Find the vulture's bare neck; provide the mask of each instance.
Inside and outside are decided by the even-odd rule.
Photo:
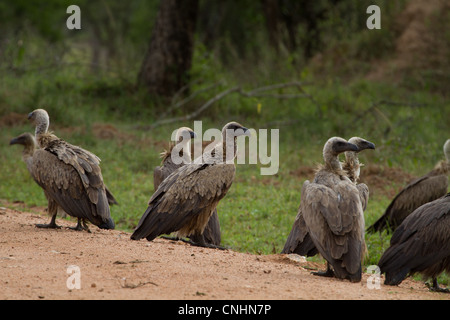
[[[191,161],[191,145],[190,141],[187,141],[183,147],[182,157],[183,161],[183,163],[190,163]]]
[[[345,173],[342,168],[341,161],[340,163],[338,155],[331,152],[325,152],[324,155],[325,164],[325,168],[329,171],[339,175],[345,175]]]
[[[34,144],[27,144],[29,145],[25,145],[25,146],[22,153],[22,159],[27,165],[31,163],[35,151],[36,145]]]
[[[446,141],[446,142],[444,145],[444,150],[445,160],[441,161],[436,167],[441,173],[442,174],[449,174],[450,172],[450,139]]]
[[[47,117],[40,115],[35,124],[36,124],[35,133],[35,137],[39,146],[43,148],[46,146],[49,139],[52,134],[48,132],[49,124],[49,120]]]
[[[447,163],[450,164],[450,139],[448,139],[444,145],[443,149],[446,160]]]
[[[47,121],[39,121],[37,124],[36,122],[35,135],[37,138],[39,135],[47,133],[49,126],[49,122]]]
[[[237,152],[237,146],[236,139],[238,139],[234,136],[228,136],[225,134],[224,136],[223,134],[222,151],[222,158],[223,162],[227,163],[227,161],[231,161],[232,159],[233,161],[236,156]]]

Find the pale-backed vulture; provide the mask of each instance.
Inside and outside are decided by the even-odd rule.
[[[95,155],[77,146],[71,145],[48,131],[49,121],[48,113],[42,109],[36,109],[27,116],[36,125],[35,137],[40,148],[34,152],[31,170],[34,179],[44,190],[48,198],[55,202],[69,215],[79,219],[75,230],[81,230],[86,229],[86,225],[82,226],[82,221],[87,220],[102,229],[114,229],[115,225],[111,217],[108,201],[99,163],[100,159]],[[55,212],[49,225],[38,225],[39,227],[54,228],[58,227],[55,222],[56,212]]]
[[[328,140],[323,149],[324,165],[317,171],[313,182],[305,181],[302,188],[300,209],[302,212],[306,227],[311,239],[318,251],[327,261],[327,271],[314,273],[321,276],[334,276],[340,279],[347,279],[353,282],[361,281],[361,265],[365,250],[364,231],[364,215],[359,192],[354,183],[350,181],[342,167],[338,157],[340,153],[347,151],[357,151],[358,147],[339,137],[333,137]]]
[[[22,154],[22,159],[26,164],[28,171],[33,178],[33,172],[31,171],[33,168],[33,158],[35,150],[38,148],[36,141],[33,135],[29,133],[24,133],[10,140],[10,145],[20,144],[24,146]],[[50,212],[50,208],[55,208],[59,209],[58,214],[62,217],[66,217],[66,212],[61,209],[54,201],[49,198],[45,192],[44,192],[48,201],[53,201],[48,207],[49,215],[53,217],[54,212]],[[117,200],[114,197],[105,185],[106,190],[106,194],[108,199],[108,203],[111,205],[118,204]]]
[[[168,176],[160,185],[149,201],[147,208],[130,238],[134,240],[145,238],[150,241],[160,235],[175,232],[181,238],[190,235],[201,235],[218,203],[226,194],[234,180],[235,172],[234,158],[236,153],[236,137],[240,135],[250,135],[250,130],[235,122],[230,122],[222,128],[222,140],[210,154],[205,153],[194,161],[178,169]],[[203,237],[199,237],[200,242],[196,245],[207,247],[218,247],[203,241]]]
[[[38,147],[35,139],[33,135],[29,133],[24,133],[10,140],[10,145],[19,144],[24,146],[22,154],[22,159],[26,164],[28,170],[31,176],[34,178],[33,169],[34,167],[33,162],[33,158],[35,151]],[[48,202],[48,207],[47,209],[49,214],[52,218],[52,222],[55,223],[56,215],[58,212],[58,204],[54,200],[50,198],[44,190],[44,193]],[[65,211],[59,214],[63,217],[65,216]]]
[[[440,288],[437,281],[437,276],[444,271],[450,272],[450,192],[443,197],[421,206],[408,216],[399,226],[392,235],[390,242],[390,246],[383,254],[378,264],[381,272],[386,274],[384,283],[388,285],[398,285],[409,275],[416,273],[420,273],[426,277],[433,279],[433,284],[430,290],[450,293],[449,289]]]
[[[421,177],[414,180],[396,195],[381,217],[366,230],[369,232],[384,231],[382,230],[394,231],[410,213],[422,205],[437,199],[443,196],[447,193],[448,185],[448,178],[447,176],[450,172],[450,139],[448,139],[443,148],[446,159],[438,163],[432,171]]]
[[[175,139],[176,143],[169,148],[169,150],[162,153],[162,161],[161,166],[157,166],[154,170],[154,190],[156,191],[163,180],[165,179],[173,172],[186,164],[191,163],[191,155],[190,140],[196,137],[195,132],[191,129],[186,127],[182,127],[177,130]],[[187,236],[194,242],[199,243],[203,241],[214,245],[220,245],[221,239],[220,225],[217,210],[215,208],[202,235],[195,234]],[[172,151],[178,152],[179,159],[178,163],[174,163],[172,156]],[[203,237],[203,239],[198,239],[198,237]]]
[[[316,255],[318,252],[307,230],[307,229],[300,206],[299,207],[298,212],[289,235],[281,253],[287,254],[294,253],[304,256],[308,256],[308,257]],[[361,164],[359,163],[358,154],[360,152],[367,149],[375,149],[375,145],[371,142],[359,137],[353,137],[347,141],[354,144],[358,147],[358,151],[345,151],[345,157],[346,159],[343,165],[343,168],[350,180],[356,184],[356,183],[359,178]],[[368,200],[369,193],[368,188],[365,184],[357,184],[356,186],[360,194],[363,210],[365,210]]]

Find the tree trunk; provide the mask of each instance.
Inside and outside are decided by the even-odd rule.
[[[268,30],[269,42],[270,44],[275,50],[277,54],[279,50],[279,41],[280,37],[279,26],[279,19],[280,15],[279,0],[262,0],[262,5],[263,13],[265,17],[267,32]]]
[[[198,7],[198,0],[162,0],[151,38],[149,48],[145,57],[138,76],[138,84],[147,88],[151,94],[155,94],[168,97],[174,94],[188,82],[189,78],[189,71],[191,67],[193,51],[194,36]]]

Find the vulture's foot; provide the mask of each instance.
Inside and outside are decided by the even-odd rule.
[[[36,224],[35,226],[38,228],[44,228],[55,229],[59,229],[62,227],[58,225],[53,221],[48,224]]]
[[[76,231],[87,231],[88,233],[92,233],[91,232],[86,223],[84,220],[78,219],[77,225],[74,227],[68,227],[68,229]]]
[[[194,246],[202,247],[207,248],[223,250],[228,250],[228,248],[221,246],[204,242],[194,242],[190,240],[186,242]]]
[[[440,287],[437,281],[437,279],[433,279],[433,283],[432,284],[426,283],[426,284],[430,291],[435,292],[446,293],[450,293],[450,289],[446,288],[444,288]]]
[[[51,220],[49,224],[36,224],[35,226],[39,228],[46,228],[55,229],[59,229],[62,227],[56,224],[56,214],[55,212],[52,216]]]
[[[329,264],[326,271],[311,272],[313,273],[310,273],[317,276],[328,277],[335,277],[334,271],[329,267]]]
[[[179,238],[175,236],[176,237],[166,236],[161,236],[159,237],[167,240],[176,241],[182,240],[180,241],[186,241],[186,240]]]

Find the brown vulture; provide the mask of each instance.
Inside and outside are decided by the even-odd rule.
[[[35,150],[29,170],[35,180],[44,190],[49,200],[49,212],[53,213],[50,224],[36,226],[47,228],[57,228],[55,221],[57,210],[50,207],[55,203],[71,216],[78,218],[78,222],[75,230],[87,229],[87,225],[82,226],[81,222],[87,220],[102,229],[114,229],[115,225],[111,217],[108,199],[99,164],[100,160],[97,156],[86,150],[68,143],[48,131],[49,123],[48,113],[42,109],[36,109],[27,116],[36,125],[35,136],[40,149]]]
[[[383,254],[378,264],[380,268],[381,273],[385,273],[385,285],[398,285],[409,275],[416,273],[420,273],[426,277],[433,279],[433,284],[430,290],[450,293],[449,289],[440,288],[436,279],[438,275],[444,271],[450,272],[450,192],[448,194],[438,199],[423,205],[418,208],[407,217],[398,227],[393,234],[390,242],[390,246]]]
[[[160,235],[175,232],[180,239],[189,235],[198,235],[199,241],[196,245],[207,247],[217,248],[217,246],[206,242],[201,236],[214,210],[230,188],[235,176],[236,137],[242,135],[250,135],[250,130],[235,122],[230,122],[222,128],[222,140],[209,154],[205,153],[194,161],[177,169],[164,180],[149,200],[147,208],[130,238],[134,240],[145,238],[150,241]]]
[[[19,144],[24,146],[22,156],[22,160],[26,163],[29,174],[33,177],[32,167],[33,161],[34,151],[38,148],[36,141],[33,135],[29,133],[24,133],[14,138],[10,141],[10,145]],[[117,201],[106,186],[106,192],[109,204],[111,205],[118,204]],[[62,218],[66,216],[66,212],[57,210],[59,214]],[[55,202],[50,206],[58,206]],[[52,217],[54,214],[49,211],[49,213]],[[46,194],[47,201],[52,199],[49,199]],[[60,207],[56,207],[57,209],[61,209]]]
[[[363,209],[359,192],[354,183],[350,181],[342,167],[338,157],[340,153],[347,151],[358,151],[358,147],[339,137],[333,137],[328,140],[323,149],[324,165],[317,171],[313,182],[305,181],[302,188],[300,209],[309,235],[317,250],[327,261],[327,271],[314,273],[315,275],[334,277],[341,279],[347,279],[353,282],[361,282],[361,264],[365,250]]]
[[[182,127],[177,130],[175,140],[177,145],[172,145],[169,151],[162,152],[162,157],[163,157],[161,166],[157,166],[154,170],[154,190],[156,191],[163,180],[165,179],[173,172],[186,164],[191,163],[190,140],[195,138],[196,136],[195,132],[191,129],[186,127]],[[212,214],[204,231],[203,234],[196,234],[188,235],[192,242],[199,243],[203,241],[214,245],[220,245],[221,239],[220,224],[217,209],[214,209]],[[172,158],[172,152],[178,152],[179,159],[178,163],[175,163]],[[198,239],[198,237],[203,237],[203,239]]]
[[[412,181],[402,190],[397,194],[387,208],[384,214],[366,230],[372,233],[377,231],[382,232],[383,230],[394,231],[410,213],[422,205],[437,199],[443,196],[447,193],[448,185],[448,178],[447,176],[450,172],[450,139],[448,139],[443,148],[446,160],[441,161],[436,165],[434,169],[425,175]]]
[[[310,236],[309,236],[300,206],[292,228],[281,253],[287,254],[294,253],[304,256],[308,256],[308,257],[316,255],[318,252]],[[371,142],[358,137],[354,137],[347,141],[358,146],[358,151],[345,151],[345,157],[346,159],[343,165],[343,168],[350,180],[356,184],[356,183],[359,178],[361,163],[360,165],[357,153],[367,149],[375,149],[375,145]],[[363,210],[365,210],[368,200],[368,187],[364,184],[357,184],[356,186],[360,194]]]

